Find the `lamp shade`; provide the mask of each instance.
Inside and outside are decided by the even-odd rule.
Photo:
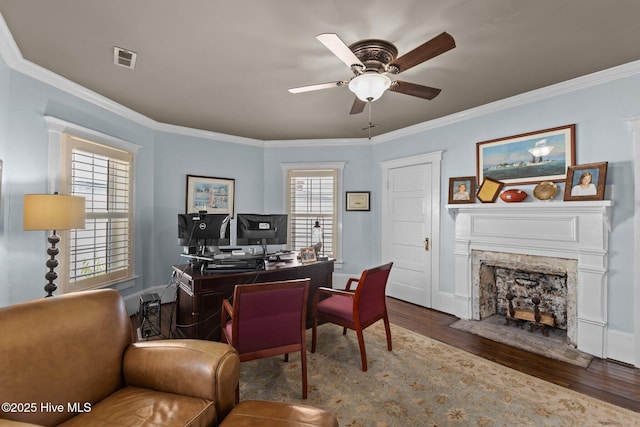
[[[365,102],[374,101],[381,97],[385,90],[389,88],[391,84],[391,80],[386,75],[375,72],[366,72],[353,78],[349,83],[349,89],[360,99]]]
[[[26,194],[24,197],[24,221],[23,226],[24,230],[57,230],[80,229],[85,228],[85,198],[78,196],[51,194]]]

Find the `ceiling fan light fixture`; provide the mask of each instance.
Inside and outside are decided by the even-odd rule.
[[[389,88],[391,84],[391,80],[386,75],[375,72],[366,72],[353,78],[349,83],[349,88],[357,97],[363,101],[368,102],[374,101],[381,97],[385,90]]]

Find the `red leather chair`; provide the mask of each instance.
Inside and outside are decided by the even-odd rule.
[[[285,362],[288,361],[288,353],[300,351],[301,355],[303,399],[307,398],[306,322],[306,318],[310,279],[295,280],[245,285],[237,285],[234,290],[233,305],[225,300],[222,307],[222,340],[230,344],[238,351],[241,362],[285,354]]]
[[[359,344],[363,372],[367,370],[367,363],[365,345],[362,331],[369,326],[382,319],[385,327],[388,351],[392,351],[392,343],[385,297],[386,285],[393,262],[364,271],[359,279],[349,278],[345,290],[341,290],[322,287],[316,292],[313,303],[312,353],[315,353],[318,321],[326,321],[343,326],[343,336],[348,328],[356,331]],[[359,282],[355,291],[351,291],[352,282]],[[323,296],[328,298],[320,300]]]

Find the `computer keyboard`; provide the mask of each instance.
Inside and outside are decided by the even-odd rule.
[[[216,259],[203,263],[201,270],[204,272],[228,272],[261,270],[264,269],[264,261],[259,257],[241,257],[233,256],[228,258]]]

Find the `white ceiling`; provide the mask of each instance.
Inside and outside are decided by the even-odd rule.
[[[239,0],[225,1],[203,0],[0,0],[0,11],[24,58],[159,122],[262,140],[275,140],[367,137],[368,113],[349,115],[354,95],[345,87],[292,95],[287,88],[350,79],[352,72],[314,37],[321,33],[336,33],[348,44],[370,37],[394,42],[401,55],[444,31],[452,35],[458,47],[398,75],[399,79],[442,89],[442,94],[430,101],[389,91],[372,104],[373,135],[382,134],[640,59],[640,0]],[[139,53],[135,71],[112,64],[114,45]]]

